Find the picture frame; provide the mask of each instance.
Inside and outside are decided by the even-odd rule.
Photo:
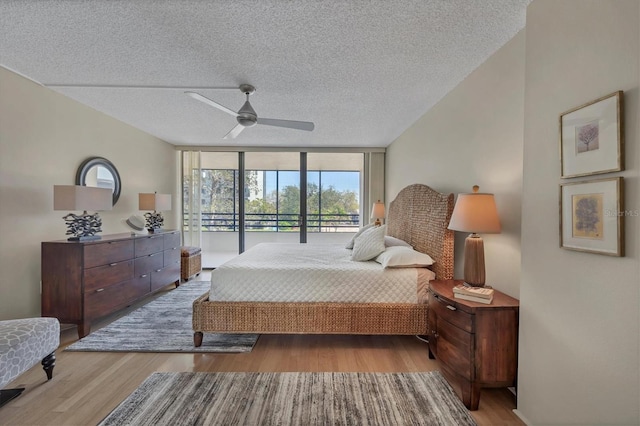
[[[624,182],[622,176],[604,179],[566,183],[560,184],[560,247],[566,249],[620,257],[624,256],[624,213],[623,186]]]
[[[624,138],[623,107],[623,91],[617,91],[565,112],[560,115],[560,136],[561,178],[568,178],[593,175],[624,170]]]

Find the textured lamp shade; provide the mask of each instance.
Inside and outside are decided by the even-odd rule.
[[[375,224],[377,225],[381,225],[381,221],[385,216],[385,208],[384,203],[382,203],[379,199],[377,202],[373,203],[373,205],[371,213],[371,219],[375,219]]]
[[[139,193],[139,210],[167,211],[171,210],[171,194],[145,193]]]
[[[477,233],[501,233],[501,227],[493,194],[478,193],[479,187],[473,186],[474,193],[464,194],[459,194],[450,221],[448,228],[452,230],[472,233],[465,239],[464,260],[464,280],[466,284],[473,286],[485,286],[485,268],[483,240]]]
[[[113,191],[109,188],[103,188],[75,185],[54,185],[54,210],[77,211],[98,211],[111,210],[113,202]]]

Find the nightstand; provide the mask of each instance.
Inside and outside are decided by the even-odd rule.
[[[481,387],[502,387],[515,386],[517,375],[517,360],[519,301],[496,290],[491,304],[478,303],[454,298],[452,288],[463,282],[458,280],[436,280],[429,283],[429,357],[438,360],[444,376],[469,410],[478,410]]]

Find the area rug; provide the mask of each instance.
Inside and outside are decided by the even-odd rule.
[[[92,333],[67,347],[65,351],[150,352],[250,352],[257,340],[258,334],[204,334],[202,345],[196,348],[193,342],[192,317],[192,302],[210,289],[210,281],[193,281],[185,283],[108,325]]]
[[[100,425],[330,425],[476,425],[475,421],[438,371],[418,373],[178,373],[153,373],[102,421]]]

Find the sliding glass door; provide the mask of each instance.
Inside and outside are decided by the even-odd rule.
[[[245,173],[244,194],[245,218],[244,231],[245,250],[261,242],[300,242],[300,200],[301,196],[300,183],[300,153],[294,152],[246,152],[244,156]]]
[[[216,267],[229,259],[261,242],[281,242],[346,243],[357,229],[362,218],[365,180],[365,153],[329,153],[263,152],[251,151],[247,152],[183,152],[183,207],[184,215],[183,232],[185,244],[201,246],[203,251],[202,259],[204,268]]]

